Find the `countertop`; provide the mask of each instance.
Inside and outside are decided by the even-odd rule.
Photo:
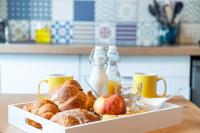
[[[81,55],[89,54],[94,46],[95,45],[51,45],[31,44],[0,44],[0,54],[44,54],[73,55],[78,55],[83,54]],[[200,47],[197,45],[174,45],[176,46],[172,46],[152,47],[138,47],[118,46],[118,50],[121,55],[147,55],[158,56],[162,55],[173,56],[200,56]]]
[[[175,104],[182,105],[183,107],[183,121],[181,125],[179,125],[163,129],[161,129],[150,133],[200,133],[200,109],[192,103],[184,98],[180,96],[176,96],[178,97],[174,97],[170,102]],[[17,94],[1,94],[0,97],[0,132],[5,133],[22,133],[22,131],[12,126],[7,123],[7,105],[16,103],[33,101],[36,97],[35,95],[29,95],[31,94],[24,95],[26,94],[21,95]]]

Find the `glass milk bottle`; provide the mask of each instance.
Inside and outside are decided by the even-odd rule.
[[[92,64],[92,71],[89,79],[89,83],[92,88],[95,89],[99,96],[107,96],[108,94],[108,79],[106,74],[105,65],[107,61],[106,52],[105,48],[102,46],[96,46],[94,50],[92,51],[89,59],[91,64]]]
[[[116,94],[121,95],[121,81],[120,74],[118,70],[117,64],[119,61],[119,57],[116,46],[109,46],[107,54],[108,59],[108,63],[106,73],[108,77],[108,95],[111,95]]]

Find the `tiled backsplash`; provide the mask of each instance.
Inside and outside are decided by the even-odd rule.
[[[159,34],[159,25],[154,18],[148,11],[148,5],[152,3],[152,0],[0,0],[0,18],[8,18],[8,21],[10,29],[10,42],[34,42],[35,38],[35,30],[38,25],[46,26],[51,29],[52,36],[51,40],[53,44],[109,44],[147,46],[159,44],[158,38]],[[180,0],[184,2],[184,7],[181,18],[182,22],[181,26],[182,28],[178,43],[197,43],[200,38],[200,0]]]

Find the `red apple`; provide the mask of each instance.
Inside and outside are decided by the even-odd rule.
[[[95,102],[93,107],[95,112],[98,114],[105,115],[103,114],[112,115],[116,115],[125,114],[126,112],[126,105],[123,97],[119,95],[115,95],[117,94],[107,97],[101,97],[97,98],[97,100]]]

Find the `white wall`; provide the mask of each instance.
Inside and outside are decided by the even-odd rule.
[[[0,55],[1,77],[1,92],[4,93],[36,93],[37,91],[37,86],[39,81],[43,79],[46,79],[50,74],[54,73],[71,74],[75,76],[78,80],[79,74],[78,76],[79,72],[78,65],[79,67],[79,61],[78,56],[46,55]],[[47,90],[47,85],[43,85],[44,90],[40,92],[46,92]]]
[[[88,88],[84,82],[82,77],[89,76],[92,68],[88,61],[88,56],[83,56],[53,55],[0,55],[1,89],[1,93],[37,93],[37,85],[39,80],[47,78],[49,74],[56,73],[70,74],[74,75],[76,79],[80,80],[86,91]],[[121,59],[122,59],[118,67],[120,71],[122,76],[132,76],[136,72],[151,72],[156,73],[167,80],[168,90],[168,94],[171,94],[181,87],[184,89],[181,93],[183,95],[187,98],[189,98],[190,92],[189,84],[190,60],[190,56],[122,56]],[[44,88],[42,92],[47,92],[46,84],[41,87]],[[159,90],[162,90],[162,84],[161,81],[158,85]]]

